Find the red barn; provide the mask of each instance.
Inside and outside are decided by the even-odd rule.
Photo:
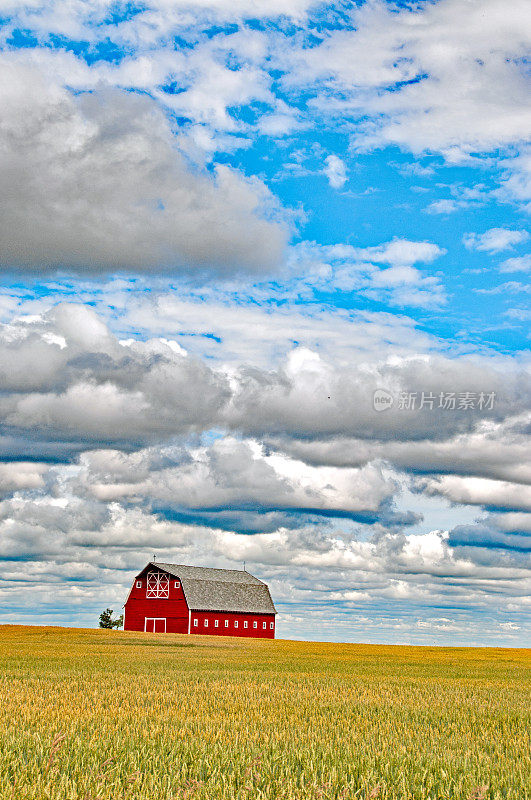
[[[150,562],[135,578],[124,608],[124,630],[151,632],[193,633],[200,634],[271,638],[275,636],[275,609],[267,585],[246,571],[206,568],[155,562]]]

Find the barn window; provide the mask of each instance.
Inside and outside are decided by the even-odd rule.
[[[169,598],[169,578],[167,574],[160,572],[150,572],[147,576],[147,585],[146,598]]]
[[[266,629],[267,625],[267,624],[264,620],[263,625],[263,629]]]
[[[136,583],[136,588],[141,588],[142,586],[142,582],[141,580],[137,580]]]
[[[218,626],[219,628],[219,620],[216,619],[214,624],[215,624],[216,629]]]
[[[270,629],[274,629],[274,622],[270,622]]]
[[[256,620],[253,623],[253,628],[257,628],[258,626],[258,624]]]
[[[194,620],[194,627],[197,627],[198,625],[198,620],[196,617]]]
[[[225,621],[225,627],[227,628],[229,625],[229,621],[227,618]]]
[[[205,618],[204,621],[204,626],[207,627],[208,627],[208,618]]]
[[[174,588],[178,589],[179,587],[180,589],[180,581],[175,581],[174,584]]]
[[[248,628],[248,621],[244,621],[244,628]]]
[[[234,622],[234,627],[237,628],[238,628],[238,622],[236,619]]]

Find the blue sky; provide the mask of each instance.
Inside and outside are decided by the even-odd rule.
[[[269,581],[280,612],[279,635],[300,638],[427,643],[523,644],[528,636],[530,495],[529,430],[529,223],[531,155],[529,149],[529,11],[527,3],[484,0],[393,3],[382,0],[324,5],[310,0],[211,0],[126,2],[7,2],[1,5],[0,172],[5,190],[0,200],[1,344],[0,582],[1,620],[91,625],[104,605],[120,606],[131,578],[155,550],[163,561],[247,568]],[[388,392],[393,407],[376,409],[374,391]]]

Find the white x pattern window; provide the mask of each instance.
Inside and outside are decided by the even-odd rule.
[[[147,576],[147,583],[146,598],[169,598],[169,576],[161,572],[150,572]]]

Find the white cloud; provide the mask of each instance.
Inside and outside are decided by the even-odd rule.
[[[266,452],[258,442],[225,437],[206,447],[189,449],[182,463],[165,467],[160,465],[160,455],[146,451],[142,460],[137,454],[131,455],[132,465],[127,469],[128,456],[112,453],[96,453],[96,463],[89,452],[82,457],[82,463],[88,465],[87,489],[99,500],[107,502],[131,497],[144,498],[156,506],[175,509],[215,510],[294,510],[315,513],[355,515],[378,512],[381,504],[390,500],[397,489],[396,482],[376,465],[367,465],[361,468],[341,469],[330,467],[311,467],[277,452]],[[118,481],[113,477],[113,465],[119,463]],[[128,479],[124,482],[124,469]]]
[[[292,248],[290,262],[292,276],[292,291],[299,294],[304,290],[307,294],[318,289],[357,292],[393,306],[407,306],[429,308],[438,307],[446,302],[445,292],[439,278],[425,274],[412,266],[417,263],[430,263],[444,254],[445,250],[433,243],[425,241],[413,241],[397,237],[381,245],[359,248],[343,244],[321,246],[311,242],[303,242]],[[389,268],[379,268],[378,264],[387,264]]]
[[[46,83],[33,69],[3,62],[6,79],[2,85],[3,124],[0,130],[0,178],[11,189],[0,198],[2,247],[1,265],[8,270],[79,270],[91,273],[113,270],[224,273],[268,270],[279,264],[287,233],[283,225],[268,218],[275,213],[275,201],[261,181],[248,179],[228,167],[218,167],[214,177],[193,168],[177,150],[167,121],[150,98],[112,90],[74,97],[61,88]]]
[[[354,7],[351,13],[352,30],[336,30],[324,36],[320,46],[290,52],[291,71],[286,83],[311,85],[322,81],[323,90],[313,103],[319,113],[359,120],[354,137],[356,146],[365,147],[395,144],[415,152],[438,151],[451,163],[460,163],[472,152],[493,150],[526,140],[529,132],[527,93],[523,60],[529,49],[529,12],[526,0],[517,0],[509,5],[503,0],[449,0],[397,8],[379,0]]]
[[[377,316],[342,353],[338,363],[298,346],[283,366],[270,361],[267,370],[218,360],[209,369],[179,346],[174,337],[185,309],[187,325],[197,333],[207,322],[198,305],[192,312],[183,304],[166,308],[174,334],[148,340],[116,339],[92,310],[70,304],[14,321],[3,328],[0,370],[5,384],[0,411],[18,424],[27,447],[34,436],[50,437],[72,464],[8,463],[0,472],[0,525],[1,577],[10,584],[2,619],[10,620],[9,602],[23,608],[30,580],[33,600],[48,620],[89,624],[106,605],[123,603],[130,578],[153,553],[173,562],[206,563],[233,567],[243,560],[271,585],[289,636],[303,630],[286,616],[288,608],[316,602],[326,609],[319,623],[321,638],[335,616],[362,614],[368,619],[354,623],[378,638],[411,632],[413,609],[421,637],[448,625],[449,635],[470,637],[470,626],[455,619],[471,605],[497,615],[489,586],[511,603],[511,620],[520,626],[527,580],[520,531],[528,521],[523,512],[531,466],[525,441],[527,394],[520,366],[505,359],[450,359],[432,354],[433,341],[425,339],[426,354],[404,355],[412,337],[408,325],[399,334]],[[489,418],[410,414],[377,414],[369,408],[374,386],[497,388],[499,384],[509,396]],[[430,530],[407,510],[416,506],[409,492],[401,506],[395,501],[410,482],[424,495],[469,505],[516,509],[478,523],[458,526],[451,534]],[[399,268],[406,255],[382,247],[376,255]],[[221,340],[242,309],[217,318]],[[290,331],[289,316],[273,317],[271,330]],[[448,623],[437,622],[430,611],[431,606],[448,607]],[[397,338],[382,361],[382,340],[394,332]],[[299,317],[297,323],[311,337],[313,321]],[[212,430],[202,445],[189,431]],[[337,624],[335,637],[358,636]],[[165,322],[155,308],[145,320]],[[382,619],[391,613],[395,621],[382,631]],[[507,635],[495,626],[488,637]],[[257,327],[257,316],[240,323]],[[76,438],[79,457],[69,449]],[[110,451],[109,439],[121,440]],[[413,521],[417,532],[406,533]]]
[[[448,475],[440,477],[420,480],[421,489],[429,494],[441,494],[456,503],[480,505],[493,508],[511,508],[516,510],[531,511],[531,486],[506,482],[473,477],[463,477],[452,475]]]
[[[428,205],[425,211],[430,214],[452,214],[459,210],[461,204],[452,199],[442,199],[437,201],[434,201]]]
[[[510,258],[502,262],[499,266],[500,272],[512,272],[523,271],[521,272],[531,271],[531,254],[527,254],[523,256]]]
[[[343,187],[347,180],[346,164],[337,156],[332,154],[326,157],[324,172],[332,188],[338,189]]]
[[[40,489],[44,487],[45,483],[44,477],[48,469],[49,465],[29,462],[16,462],[14,463],[0,463],[0,496],[8,496],[17,491],[28,489]]]
[[[508,281],[488,289],[482,289],[478,288],[473,290],[478,294],[492,295],[501,294],[527,294],[531,293],[531,287],[528,283],[524,283],[516,281]]]
[[[516,230],[498,227],[490,229],[481,234],[475,233],[468,233],[463,236],[463,242],[468,249],[496,253],[507,249],[511,249],[516,245],[525,241],[530,237],[526,230]]]
[[[337,320],[317,318],[317,328],[311,315],[295,316],[296,330],[316,348],[294,346],[292,321],[288,309],[279,314],[246,312],[238,305],[220,307],[218,319],[205,318],[203,305],[164,297],[142,309],[130,307],[132,326],[159,326],[159,338],[117,340],[91,309],[77,305],[63,304],[40,316],[19,320],[3,327],[0,366],[4,390],[0,403],[0,416],[5,427],[6,445],[25,458],[62,446],[64,454],[106,442],[126,449],[214,428],[231,430],[261,439],[267,434],[310,439],[334,436],[407,440],[426,437],[443,439],[473,429],[480,421],[512,418],[525,409],[529,394],[528,378],[519,360],[478,358],[449,358],[433,351],[437,343],[424,339],[425,354],[414,353],[408,321],[398,327],[384,316],[358,320],[340,314]],[[437,399],[440,392],[496,392],[496,405],[491,409],[447,413],[425,410],[401,411],[397,404],[386,415],[375,412],[372,403],[373,391],[384,386],[398,398],[399,392],[432,392]],[[216,355],[209,363],[182,352],[177,332],[185,325],[198,354]],[[270,339],[269,357],[257,364],[239,362],[242,354],[252,358]],[[237,342],[247,327],[256,327],[258,333],[238,351]],[[338,331],[347,338],[342,348],[335,348]],[[201,341],[210,343],[202,351]]]
[[[521,203],[528,212],[531,211],[531,148],[527,147],[522,149],[522,152],[514,158],[505,160],[501,163],[505,170],[503,174],[500,188],[497,190],[496,195],[501,201],[517,202]]]
[[[5,39],[15,27],[33,31],[45,43],[51,33],[94,43],[106,38],[112,30],[113,39],[124,45],[128,43],[144,48],[167,42],[178,32],[185,32],[199,24],[238,22],[247,19],[273,19],[277,17],[287,17],[295,21],[303,21],[310,8],[316,4],[315,0],[237,0],[174,0],[170,3],[165,0],[147,0],[130,15],[127,7],[117,9],[116,4],[110,0],[94,0],[89,5],[83,0],[26,0],[22,3],[3,0],[1,6],[6,22]],[[116,20],[116,14],[123,10],[123,20]]]
[[[416,474],[451,473],[462,476],[473,476],[514,483],[531,484],[531,458],[526,431],[529,419],[529,413],[525,412],[519,417],[511,417],[501,423],[495,423],[491,420],[478,421],[474,429],[438,440],[433,435],[425,438],[412,438],[400,441],[398,435],[389,439],[337,437],[332,439],[296,440],[272,440],[272,446],[281,447],[294,457],[311,464],[331,465],[339,467],[361,465],[374,461],[390,463],[395,470]]]

